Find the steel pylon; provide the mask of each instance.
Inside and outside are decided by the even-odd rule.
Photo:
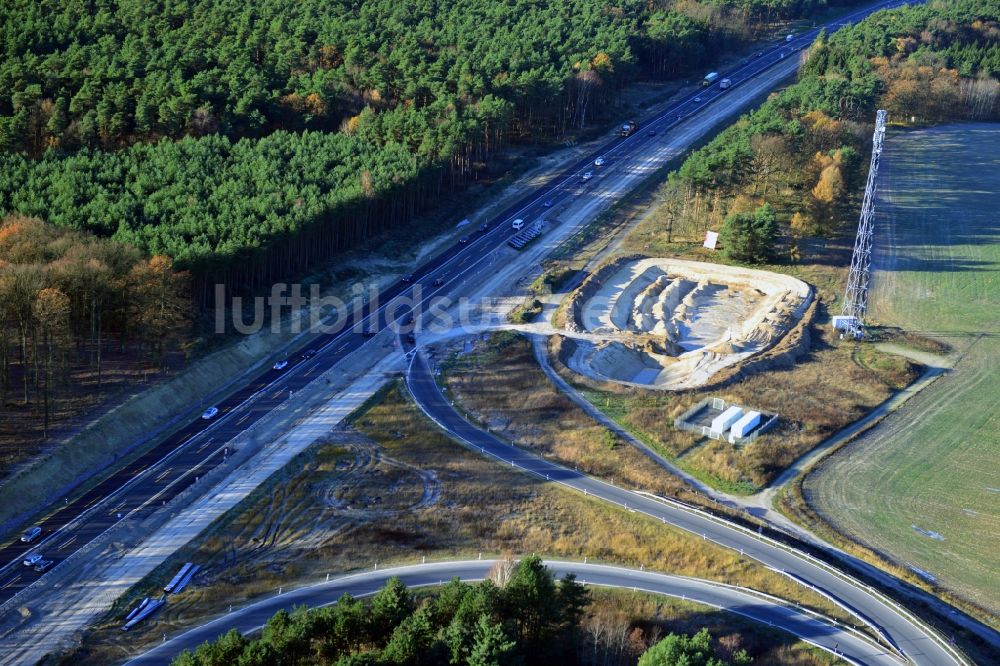
[[[846,332],[858,339],[863,335],[862,326],[867,307],[870,278],[870,268],[873,237],[874,205],[878,169],[885,134],[887,115],[887,110],[877,110],[876,125],[873,137],[873,147],[871,160],[852,259],[843,312],[846,319]]]

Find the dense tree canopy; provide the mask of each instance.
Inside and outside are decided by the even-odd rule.
[[[725,255],[729,258],[740,262],[762,263],[772,258],[774,250],[773,246],[777,230],[777,224],[771,208],[766,204],[751,213],[734,213],[725,219],[719,238]]]
[[[590,594],[570,575],[557,582],[538,557],[530,557],[474,586],[453,579],[434,597],[419,603],[399,579],[390,579],[368,604],[345,595],[335,605],[311,610],[300,608],[291,613],[280,611],[267,622],[259,639],[247,640],[233,630],[213,643],[205,643],[193,652],[185,652],[173,661],[174,666],[255,666],[311,664],[364,664],[374,666],[420,664],[454,664],[488,666],[566,663],[574,661],[577,634]]]
[[[872,119],[876,108],[887,108],[892,122],[929,123],[967,119],[980,121],[1000,117],[1000,4],[986,0],[955,0],[880,12],[830,37],[821,34],[810,49],[797,83],[771,98],[756,111],[740,118],[703,148],[691,154],[662,190],[671,210],[671,233],[686,229],[691,238],[720,225],[731,240],[745,239],[754,210],[765,203],[775,204],[775,211],[795,237],[833,231],[864,177],[864,155],[870,148]],[[740,260],[753,260],[757,252],[732,254],[732,246],[726,252]]]
[[[142,344],[158,358],[185,338],[190,318],[190,302],[187,293],[187,274],[176,272],[168,256],[143,257],[135,248],[71,230],[56,227],[33,218],[13,215],[0,221],[0,405],[16,392],[24,405],[35,399],[41,403],[47,431],[50,400],[58,395],[57,387],[66,383],[73,351],[89,350],[88,366],[96,375],[99,390],[102,367],[102,341],[111,337],[121,346],[131,343]]]
[[[212,281],[242,290],[295,273],[372,234],[405,222],[447,189],[475,176],[506,141],[558,136],[606,113],[619,88],[638,76],[663,76],[701,69],[718,49],[748,36],[754,20],[812,10],[815,0],[755,0],[667,3],[626,0],[610,5],[600,0],[416,0],[304,0],[300,2],[216,0],[149,2],[145,0],[15,0],[0,5],[0,212],[19,212],[130,243],[149,253],[166,253],[196,275],[195,296],[203,299]]]
[[[648,649],[639,659],[638,666],[728,666],[727,662],[716,657],[712,637],[706,628],[693,635],[670,634]],[[738,666],[753,663],[746,651],[739,651],[734,656],[732,664]]]

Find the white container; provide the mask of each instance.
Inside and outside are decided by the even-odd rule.
[[[742,408],[737,406],[731,406],[721,414],[712,420],[710,429],[713,434],[720,435],[726,431],[731,425],[739,420],[743,413]]]
[[[748,434],[760,423],[761,415],[759,411],[749,411],[733,424],[730,431],[730,435],[729,439],[730,443],[734,443],[739,439],[744,437]]]

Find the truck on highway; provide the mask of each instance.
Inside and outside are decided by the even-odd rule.
[[[637,128],[637,123],[634,121],[626,121],[621,127],[620,131],[620,135],[624,137],[630,136]]]
[[[708,87],[713,83],[719,78],[719,74],[716,72],[709,72],[704,78],[702,82],[702,86]]]
[[[719,84],[719,88],[724,90],[732,86],[732,81],[728,78],[721,79]]]

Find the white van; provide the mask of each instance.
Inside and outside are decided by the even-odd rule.
[[[524,220],[519,218],[514,220],[513,221],[512,226],[514,230],[519,230],[523,228],[524,226]]]

